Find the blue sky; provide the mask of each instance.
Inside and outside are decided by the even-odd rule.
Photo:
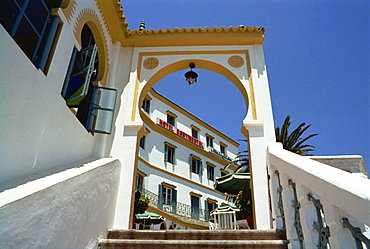
[[[315,155],[363,155],[369,172],[370,168],[370,16],[370,0],[297,0],[293,1],[271,0],[230,0],[226,1],[214,0],[183,1],[155,0],[132,0],[123,2],[124,12],[130,29],[137,29],[141,21],[145,20],[147,29],[192,27],[251,26],[265,27],[264,53],[267,67],[275,126],[281,126],[286,116],[290,114],[293,128],[304,122],[312,125],[305,134],[320,133],[307,142],[316,146]],[[241,96],[234,85],[216,73],[198,69],[199,82],[189,87],[183,77],[184,71],[171,74],[155,85],[157,91],[210,124],[233,139],[243,138],[240,133],[241,121],[245,116],[245,107]]]

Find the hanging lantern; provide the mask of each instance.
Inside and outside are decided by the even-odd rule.
[[[190,63],[189,66],[192,69],[189,71],[185,73],[185,76],[186,80],[189,84],[189,85],[193,84],[198,81],[197,80],[198,74],[196,72],[192,71],[193,68],[195,68],[195,64],[194,63]]]

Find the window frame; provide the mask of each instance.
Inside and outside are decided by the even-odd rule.
[[[203,164],[201,158],[198,157],[192,154],[189,157],[189,162],[190,172],[196,174],[200,175],[201,176],[203,172]]]
[[[206,146],[209,147],[213,148],[213,143],[214,137],[208,134],[206,134]]]
[[[208,162],[206,163],[207,165],[207,179],[213,181],[215,181],[215,170],[216,166]]]
[[[175,164],[175,156],[176,148],[178,148],[174,145],[167,142],[164,143],[165,147],[164,161],[168,163]]]

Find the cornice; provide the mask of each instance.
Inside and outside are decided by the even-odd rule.
[[[122,44],[123,46],[146,47],[169,46],[201,46],[224,45],[243,45],[262,44],[264,40],[264,35],[265,27],[260,27],[239,26],[237,27],[214,27],[210,28],[208,27],[202,28],[200,27],[196,28],[192,27],[188,28],[160,29],[156,30],[152,29],[148,30],[134,30],[128,32],[125,39]]]
[[[138,160],[147,166],[155,170],[157,170],[166,174],[170,175],[174,177],[190,183],[196,185],[200,187],[214,192],[221,195],[225,195],[224,194],[215,189],[205,185],[199,183],[194,181],[187,178],[174,173],[161,168],[150,163],[141,157],[139,155]]]

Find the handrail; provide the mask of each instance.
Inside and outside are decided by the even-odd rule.
[[[270,188],[273,223],[274,229],[283,229],[285,223],[287,238],[290,242],[289,248],[301,248],[303,243],[304,248],[326,248],[329,244],[331,248],[356,248],[356,243],[369,243],[363,233],[366,226],[370,226],[370,180],[358,176],[339,169],[284,150],[279,142],[268,146],[267,151],[267,165],[270,177]],[[353,236],[343,224],[343,216],[357,227]],[[299,215],[302,229],[302,235],[296,229],[298,215]],[[364,238],[361,242],[355,242],[359,237]]]

